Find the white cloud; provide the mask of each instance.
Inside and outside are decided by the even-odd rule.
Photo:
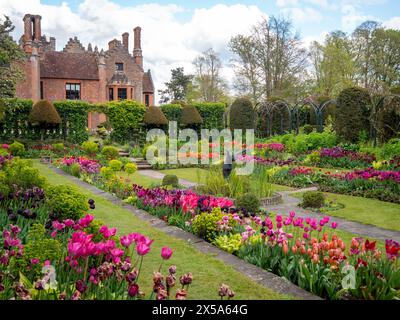
[[[281,10],[282,13],[287,14],[292,18],[294,23],[304,24],[305,23],[312,23],[319,22],[322,20],[322,16],[320,12],[312,8],[303,8],[305,9],[297,8],[285,8]]]
[[[71,10],[66,2],[59,6],[42,4],[39,0],[0,0],[0,12],[9,15],[16,28],[13,33],[14,39],[19,39],[23,32],[22,17],[27,13],[38,14],[42,15],[42,33],[56,38],[58,51],[62,49],[70,37],[77,36],[85,47],[90,41],[93,46],[106,49],[109,41],[115,38],[120,39],[122,32],[130,32],[130,51],[133,46],[133,27],[140,25],[142,29],[142,45],[145,69],[151,68],[156,89],[162,89],[164,82],[169,81],[171,69],[182,65],[188,73],[192,70],[192,61],[200,53],[211,47],[221,52],[222,57],[227,57],[226,45],[231,37],[239,33],[246,33],[262,16],[267,17],[257,6],[239,4],[230,6],[219,4],[207,9],[195,9],[189,21],[185,22],[180,22],[177,16],[186,10],[180,6],[174,5],[147,4],[134,6],[121,6],[109,0],[85,0],[78,8],[77,12]],[[225,75],[232,75],[231,70],[224,70]]]
[[[383,21],[383,26],[386,26],[384,27],[392,29],[396,29],[400,30],[400,17],[394,17],[390,19],[384,22]]]
[[[299,0],[277,0],[276,3],[276,4],[278,7],[295,6],[299,4]]]

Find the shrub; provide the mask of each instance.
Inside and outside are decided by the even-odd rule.
[[[117,160],[113,160],[109,161],[109,167],[115,172],[121,171],[123,165],[121,161]]]
[[[218,226],[217,222],[222,219],[223,215],[220,208],[214,208],[210,213],[204,212],[200,214],[195,216],[192,223],[192,229],[195,234],[204,239],[211,242],[213,240],[218,236]]]
[[[86,141],[82,143],[82,147],[83,149],[87,155],[92,156],[96,155],[96,152],[97,154],[99,150],[99,146],[96,142],[90,141]]]
[[[253,109],[253,106],[250,100],[246,98],[238,98],[232,103],[229,113],[229,120],[231,129],[254,129],[255,123],[255,113]]]
[[[170,175],[168,174],[163,177],[162,184],[163,186],[167,186],[178,187],[179,183],[179,180],[177,176],[175,175]]]
[[[314,131],[315,126],[314,128],[314,126],[310,124],[307,124],[303,126],[303,130],[304,134],[309,134]]]
[[[75,163],[70,166],[70,174],[76,177],[79,177],[80,175],[81,168],[79,164],[80,163]]]
[[[115,175],[113,170],[111,168],[107,167],[103,167],[100,169],[100,173],[103,178],[107,179],[107,180],[112,178]]]
[[[18,159],[14,159],[11,163],[3,169],[5,173],[5,183],[10,187],[14,185],[21,188],[26,189],[36,187],[42,188],[45,184],[46,180],[43,176],[41,176],[38,169],[32,167],[31,161],[27,160]]]
[[[62,153],[64,150],[64,144],[62,143],[55,143],[57,144],[53,144],[53,147],[52,145],[54,152],[61,154],[59,153]]]
[[[324,206],[325,202],[325,198],[323,193],[318,191],[308,191],[303,194],[303,199],[301,205],[301,207],[306,208],[320,208]]]
[[[73,187],[68,185],[58,185],[49,187],[46,191],[48,205],[52,209],[54,214],[58,217],[58,220],[62,220],[69,219],[76,220],[82,217],[87,211],[89,209],[87,201],[86,196]]]
[[[260,206],[260,201],[258,197],[253,193],[249,192],[239,196],[236,200],[235,202],[235,206],[240,209],[243,209],[249,212],[254,213],[258,211]]]
[[[224,118],[226,109],[225,103],[219,102],[194,102],[193,105],[198,111],[203,121],[202,127],[209,129],[216,129],[221,130],[225,128],[224,122]]]
[[[339,95],[337,99],[337,115],[334,124],[334,128],[339,137],[346,141],[353,142],[357,142],[360,136],[360,134],[365,128],[369,128],[369,111],[371,103],[371,98],[367,90],[353,87],[343,90]]]
[[[137,139],[140,139],[140,133],[143,128],[143,120],[146,109],[144,105],[132,100],[124,100],[122,101],[115,101],[107,103],[104,107],[104,112],[107,116],[113,130],[111,133],[111,139],[120,143],[123,143]]]
[[[161,109],[168,121],[175,121],[179,122],[181,117],[182,112],[182,108],[180,104],[167,104],[160,106]]]
[[[199,113],[195,107],[190,105],[187,105],[182,108],[182,112],[181,116],[180,121],[181,124],[186,126],[195,125],[199,125],[203,123],[203,120]]]
[[[382,157],[385,159],[390,159],[394,157],[395,156],[400,155],[400,139],[392,139],[387,142],[387,143],[383,145],[382,150]]]
[[[41,135],[41,140],[43,140],[44,135],[44,131],[53,126],[60,124],[62,121],[55,107],[50,101],[46,100],[40,100],[34,104],[28,118],[29,123],[38,124],[42,130]]]
[[[238,251],[242,246],[243,245],[242,236],[239,232],[231,235],[223,235],[219,236],[214,240],[214,244],[218,247],[225,251],[232,254]]]
[[[147,108],[147,109],[144,116],[144,123],[151,126],[160,126],[167,125],[168,121],[163,112],[161,108],[153,106],[151,106]]]
[[[118,149],[112,146],[104,146],[101,152],[102,155],[109,160],[115,159],[118,158],[119,154]]]
[[[124,167],[124,171],[129,175],[135,173],[137,171],[137,167],[136,164],[132,163],[127,163]]]
[[[25,151],[25,146],[21,143],[17,141],[14,141],[9,147],[9,149],[12,155],[15,156],[23,156],[23,155]]]

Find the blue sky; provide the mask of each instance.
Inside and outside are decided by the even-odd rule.
[[[220,54],[224,67],[222,72],[227,82],[231,84],[234,80],[234,71],[231,64],[232,55],[228,49],[228,43],[232,36],[239,34],[248,34],[252,27],[264,17],[282,15],[292,18],[295,30],[299,32],[304,46],[308,47],[312,41],[322,41],[329,32],[337,30],[352,32],[356,26],[367,20],[375,20],[390,28],[400,29],[400,0],[276,0],[234,1],[222,0],[218,1],[204,0],[199,1],[167,0],[150,1],[114,0],[0,0],[0,12],[9,15],[15,25],[14,39],[19,39],[23,31],[22,17],[27,13],[42,15],[42,33],[56,38],[57,50],[62,50],[69,38],[77,36],[86,48],[89,43],[107,51],[109,40],[120,39],[123,32],[130,32],[130,51],[133,46],[132,29],[138,25],[142,27],[142,45],[145,69],[151,69],[156,89],[162,89],[165,82],[169,80],[171,68],[184,67],[187,72],[194,72],[192,62],[203,51],[212,48]]]
[[[156,3],[162,5],[175,4],[183,8],[185,11],[176,14],[176,18],[182,22],[189,21],[195,9],[204,8],[210,8],[218,4],[222,4],[231,5],[236,4],[255,5],[262,11],[269,15],[277,15],[294,16],[294,23],[295,27],[303,37],[317,37],[322,32],[326,32],[340,29],[349,32],[364,18],[371,19],[383,22],[400,15],[400,0],[281,0],[231,1],[223,0],[219,1],[203,0],[199,1],[171,0],[145,1],[129,0],[113,0],[113,2],[123,6],[136,6],[142,4]],[[77,10],[82,0],[43,0],[42,3],[60,5],[64,2],[68,4],[73,11]],[[346,20],[349,23],[341,22],[346,16],[350,16],[354,17]],[[350,11],[344,13],[345,7],[349,5]],[[301,16],[301,9],[306,14]],[[352,12],[350,7],[355,8]],[[296,13],[299,15],[296,19]]]

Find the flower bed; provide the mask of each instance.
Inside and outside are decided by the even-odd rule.
[[[4,160],[0,168],[0,176],[4,173],[10,174],[14,170],[19,170],[19,179],[13,181],[7,193],[0,192],[0,299],[40,300],[119,299],[152,299],[163,300],[175,298],[180,300],[186,298],[194,276],[190,273],[184,274],[178,278],[176,274],[177,266],[170,266],[164,274],[162,266],[173,255],[173,249],[163,246],[160,255],[160,267],[153,274],[153,292],[144,293],[138,280],[144,278],[149,271],[143,267],[143,261],[151,249],[154,240],[135,232],[122,236],[117,236],[117,229],[109,227],[94,219],[94,215],[83,213],[90,209],[95,211],[95,201],[90,199],[85,203],[81,203],[83,195],[68,186],[46,187],[46,191],[40,187],[30,186],[34,182],[42,183],[37,170],[30,167],[29,162],[9,158]],[[224,297],[232,298],[235,293],[224,284],[220,289]],[[212,199],[204,199],[204,205],[210,201],[215,205],[220,204]]]

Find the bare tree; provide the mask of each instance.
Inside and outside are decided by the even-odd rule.
[[[226,85],[220,73],[222,68],[222,64],[218,54],[211,48],[204,52],[193,61],[196,71],[196,75],[194,79],[195,85],[200,93],[201,99],[207,102],[213,102],[220,101],[220,98],[224,95],[224,91],[226,87]]]

